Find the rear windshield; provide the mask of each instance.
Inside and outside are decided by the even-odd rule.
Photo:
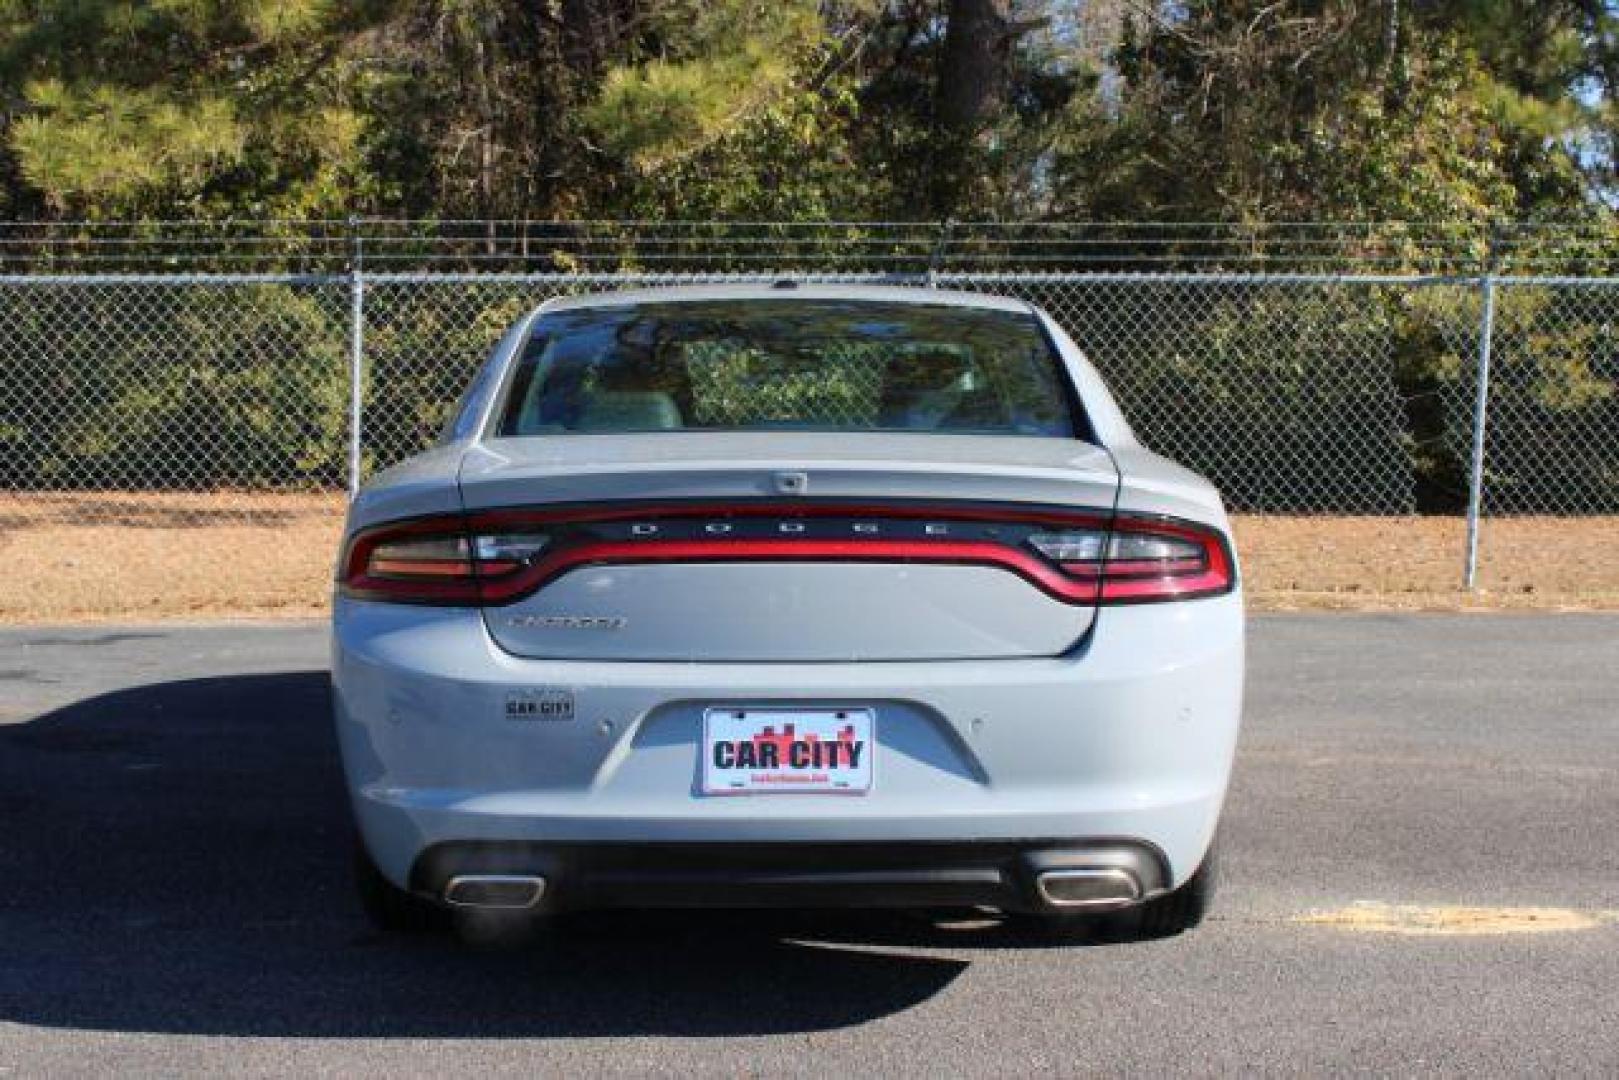
[[[945,305],[841,300],[733,300],[631,304],[556,312],[539,319],[519,361],[501,416],[499,435],[530,436],[556,433],[715,429],[881,430],[1075,437],[1076,424],[1057,357],[1037,320],[1031,314]]]

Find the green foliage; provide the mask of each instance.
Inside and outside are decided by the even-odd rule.
[[[342,477],[347,381],[344,360],[346,297],[333,287],[177,287],[158,290],[97,289],[88,292],[45,286],[0,292],[0,328],[9,344],[0,367],[0,487],[50,488],[70,480],[77,486],[117,488],[251,487],[286,483],[336,485]]]
[[[4,131],[4,149],[16,181],[8,195],[15,212],[95,218],[339,213],[356,189],[365,191],[361,144],[368,118],[344,98],[345,50],[357,34],[353,10],[321,0],[163,0],[151,4],[124,0],[14,0],[0,5],[0,78],[22,104]]]
[[[14,104],[0,138],[0,197],[14,216],[575,216],[965,217],[1276,220],[1602,216],[1615,179],[1613,82],[1619,79],[1619,33],[1609,7],[1576,0],[1440,0],[1426,4],[1330,0],[1280,6],[1264,0],[1195,0],[1177,5],[981,0],[561,0],[539,5],[497,0],[0,0],[0,78]],[[943,44],[953,19],[988,8],[996,36],[984,99],[995,107],[970,132],[940,130],[937,111],[950,71]]]
[[[861,175],[847,132],[847,120],[859,106],[850,92],[789,96],[758,108],[738,120],[735,130],[691,146],[653,171],[636,172],[622,179],[614,192],[613,214],[638,219],[680,218],[726,220],[826,220],[852,213],[855,217],[876,213],[882,206],[880,182]],[[715,184],[715,176],[727,177],[724,184]]]
[[[55,79],[29,84],[25,92],[31,112],[14,123],[10,140],[23,176],[55,209],[114,215],[138,212],[144,200],[158,193],[195,190],[243,160],[245,135],[230,101],[206,97],[181,103],[167,99],[163,92],[104,87],[70,88]]]
[[[1335,102],[1334,115],[1317,115],[1296,147],[1279,147],[1276,156],[1299,174],[1318,181],[1297,208],[1306,217],[1335,204],[1346,217],[1359,220],[1453,221],[1511,216],[1516,195],[1505,159],[1505,148],[1489,104],[1469,92],[1472,73],[1463,58],[1443,48],[1424,61],[1422,75],[1403,74],[1404,92],[1355,91]]]
[[[660,10],[657,21],[662,53],[638,64],[613,67],[606,74],[598,97],[586,117],[608,148],[646,172],[693,153],[738,130],[761,111],[799,89],[794,83],[802,65],[825,47],[826,30],[813,0],[724,0],[714,3],[673,3]]]

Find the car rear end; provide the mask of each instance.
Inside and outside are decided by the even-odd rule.
[[[514,331],[463,405],[459,438],[374,484],[352,508],[334,615],[334,686],[339,735],[365,850],[388,885],[452,905],[535,910],[623,906],[805,904],[986,905],[1022,912],[1092,911],[1139,903],[1184,887],[1205,860],[1225,792],[1241,709],[1242,605],[1224,514],[1207,483],[1137,448],[1092,372],[1049,321],[1013,302],[889,290],[731,290],[592,299],[540,313]]]

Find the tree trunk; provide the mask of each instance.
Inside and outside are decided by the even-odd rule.
[[[562,0],[561,7],[563,57],[568,68],[578,80],[593,84],[600,72],[609,41],[616,44],[616,18],[615,5],[593,0]]]
[[[947,28],[935,84],[935,136],[929,200],[933,214],[941,219],[952,215],[962,200],[976,154],[975,142],[985,122],[995,115],[1005,94],[1013,34],[1009,16],[1009,0],[949,0]]]

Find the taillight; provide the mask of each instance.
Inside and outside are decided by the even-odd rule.
[[[1143,518],[1119,517],[1110,530],[1094,528],[1039,532],[1027,537],[1027,543],[1073,578],[1098,582],[1097,602],[1103,604],[1198,598],[1230,592],[1234,582],[1233,566],[1225,540],[1217,531],[1182,523]]]
[[[492,532],[467,535],[461,516],[442,516],[389,525],[360,533],[351,541],[343,562],[340,584],[345,594],[361,598],[430,603],[477,603],[500,591],[500,583],[516,575],[544,551],[550,539],[541,533]]]
[[[1233,589],[1235,572],[1227,543],[1219,531],[1181,521],[1067,509],[971,504],[740,503],[498,509],[388,523],[359,532],[348,544],[338,582],[343,594],[363,599],[456,605],[497,605],[513,602],[582,565],[750,561],[912,562],[992,566],[1014,573],[1061,602],[1080,605],[1132,603],[1213,596]]]
[[[385,578],[416,579],[441,579],[470,578],[474,572],[469,545],[464,537],[391,541],[379,544],[372,550],[365,569],[367,575]]]

